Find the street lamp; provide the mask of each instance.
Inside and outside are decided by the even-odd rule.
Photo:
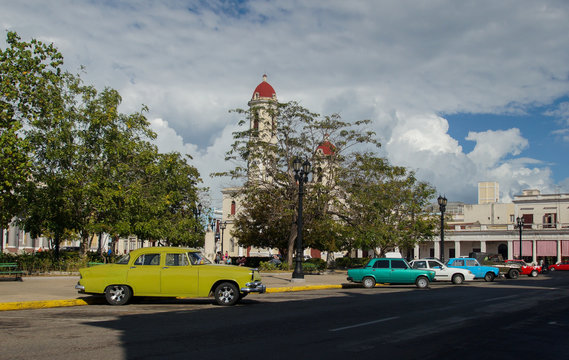
[[[305,159],[304,164],[297,156],[293,162],[293,169],[295,173],[295,179],[299,184],[299,198],[298,207],[297,228],[296,251],[296,257],[295,268],[292,275],[292,279],[304,279],[304,275],[302,265],[303,258],[302,231],[303,222],[302,213],[303,206],[302,203],[304,192],[304,185],[308,180],[308,175],[311,171],[311,165],[309,161]]]
[[[223,240],[224,230],[225,230],[227,226],[227,222],[225,221],[220,224],[221,234],[221,250],[222,256],[224,256],[223,247]]]
[[[520,248],[519,246],[520,251],[519,255],[519,259],[522,259],[522,233],[523,229],[524,221],[523,217],[517,217],[516,219],[518,230],[519,228],[519,236]]]
[[[441,240],[441,262],[445,263],[444,262],[444,215],[446,208],[447,202],[447,198],[439,195],[438,200],[439,207],[441,214],[440,236]]]
[[[199,216],[201,215],[202,207],[201,203],[200,203],[196,206],[198,207],[193,209],[193,210],[196,222],[196,224],[194,228],[195,232],[197,232],[197,225]]]

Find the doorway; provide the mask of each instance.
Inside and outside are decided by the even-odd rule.
[[[504,260],[507,259],[508,259],[508,248],[506,244],[500,244],[498,247],[498,252],[502,257]]]

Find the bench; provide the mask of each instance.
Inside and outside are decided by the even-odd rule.
[[[22,281],[22,275],[24,272],[18,268],[18,264],[16,263],[0,263],[0,274],[3,278],[5,276],[3,275],[14,276],[14,280],[19,281],[17,280]]]

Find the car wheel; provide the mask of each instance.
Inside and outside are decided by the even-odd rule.
[[[513,269],[509,271],[508,276],[511,279],[517,279],[519,276],[519,272],[520,271],[516,270]]]
[[[105,290],[105,297],[107,301],[111,305],[123,305],[127,303],[131,299],[132,295],[132,291],[129,286],[123,285],[109,285]]]
[[[557,271],[555,270],[557,269],[553,267],[549,269],[551,272]]]
[[[532,270],[532,272],[530,274],[531,277],[537,277],[538,275],[538,271],[536,270]]]
[[[464,281],[464,277],[460,274],[454,274],[452,277],[452,283],[458,285],[463,283]]]
[[[416,286],[421,289],[427,288],[429,285],[429,280],[425,277],[424,276],[420,276],[420,277],[416,279]]]
[[[375,287],[376,283],[375,279],[371,277],[365,277],[362,282],[364,287],[367,288],[371,288]]]
[[[495,277],[494,273],[490,272],[489,272],[485,274],[484,280],[487,282],[491,282],[493,281]]]
[[[235,304],[239,299],[239,292],[237,288],[233,283],[227,282],[223,282],[217,286],[214,292],[215,298],[218,305],[226,306],[230,306]]]

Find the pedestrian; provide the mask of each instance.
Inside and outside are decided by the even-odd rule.
[[[218,264],[221,262],[221,257],[222,259],[221,253],[219,250],[216,254],[215,259],[215,263]]]

